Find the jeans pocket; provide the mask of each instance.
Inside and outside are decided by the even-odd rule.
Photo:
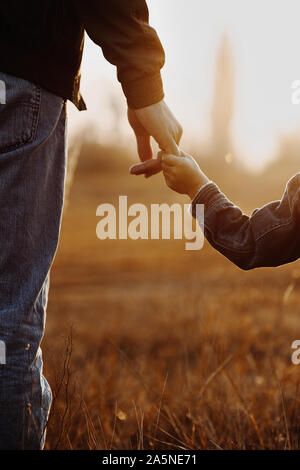
[[[38,119],[41,97],[41,89],[37,86],[29,81],[0,72],[1,97],[0,104],[0,154],[14,150],[33,141],[37,131]]]

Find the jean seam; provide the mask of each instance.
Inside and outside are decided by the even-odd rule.
[[[4,145],[0,147],[0,153],[10,152],[16,150],[26,144],[33,142],[37,134],[39,114],[40,109],[41,97],[41,90],[39,86],[33,85],[33,89],[34,89],[32,102],[30,105],[30,109],[31,127],[29,135],[25,138],[22,138],[12,144]]]

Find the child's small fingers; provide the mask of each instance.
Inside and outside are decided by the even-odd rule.
[[[162,169],[167,171],[167,170],[171,168],[171,166],[167,164],[162,161],[161,165]]]
[[[157,160],[161,161],[162,159],[162,155],[163,157],[164,153],[161,149],[157,154]]]
[[[163,174],[165,178],[169,180],[173,180],[175,177],[174,173],[171,171],[163,171]]]
[[[163,154],[162,157],[162,164],[169,166],[175,166],[181,163],[182,163],[182,157],[174,156],[176,155],[167,154]]]
[[[167,163],[166,163],[162,160],[161,166],[163,170],[168,172],[172,172],[176,167],[175,165],[171,165]]]
[[[168,174],[164,174],[165,182],[166,180],[167,185],[171,184],[172,180],[172,179]]]
[[[170,166],[174,165],[174,158],[177,158],[174,155],[170,154],[163,153],[161,159],[162,159],[162,163],[166,165],[170,165]]]

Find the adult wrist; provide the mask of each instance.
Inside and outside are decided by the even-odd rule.
[[[126,83],[122,83],[123,91],[127,99],[127,103],[129,108],[134,109],[139,109],[147,107],[157,103],[164,99],[164,95],[163,84],[160,72],[149,76],[147,76],[135,81]]]

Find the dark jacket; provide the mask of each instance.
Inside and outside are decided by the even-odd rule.
[[[194,218],[196,215],[196,204],[204,204],[204,229],[206,238],[213,247],[242,269],[248,270],[259,267],[277,266],[294,261],[300,257],[300,173],[297,173],[288,183],[284,194],[281,200],[270,203],[254,211],[251,217],[244,215],[240,209],[231,202],[225,196],[214,183],[208,184],[197,194],[192,203],[192,211]]]
[[[130,108],[138,108],[150,105],[163,99],[163,91],[160,70],[164,63],[164,51],[154,29],[148,25],[148,9],[145,0],[0,0],[0,71],[26,79],[66,99],[70,99],[80,109],[85,109],[85,105],[80,93],[80,70],[84,41],[84,30],[86,30],[91,39],[100,46],[106,59],[117,67],[117,73]]]

